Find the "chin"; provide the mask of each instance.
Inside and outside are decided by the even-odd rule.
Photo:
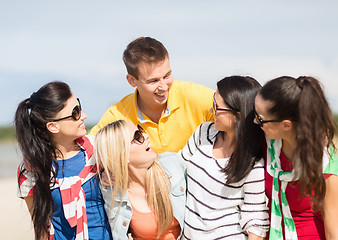
[[[85,129],[84,128],[82,132],[83,136],[87,134],[87,130]]]
[[[270,135],[265,135],[266,139],[270,140],[274,139],[278,139],[276,137],[268,136]]]
[[[162,106],[166,105],[167,103],[167,98],[161,101],[157,101],[158,104]]]
[[[214,125],[214,127],[217,131],[221,131],[225,132],[229,130],[228,129],[223,127],[222,123],[221,125],[217,120]]]
[[[87,131],[85,129],[78,134],[78,138],[85,136],[87,133]]]

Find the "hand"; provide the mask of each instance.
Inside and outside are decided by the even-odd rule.
[[[250,232],[248,232],[248,240],[263,240],[264,238]]]
[[[109,174],[109,178],[107,173],[108,172],[104,171],[102,173],[101,171],[100,178],[100,184],[105,188],[113,186],[115,182],[115,178],[113,174],[110,171]],[[110,182],[109,180],[110,177]]]

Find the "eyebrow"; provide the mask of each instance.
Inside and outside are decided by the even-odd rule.
[[[149,78],[151,79],[146,79],[145,82],[147,83],[151,82],[155,80],[159,80],[159,78]],[[164,78],[170,75],[172,71],[173,70],[169,70],[163,77]]]

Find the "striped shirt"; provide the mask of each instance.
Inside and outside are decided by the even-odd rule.
[[[64,161],[75,161],[79,155],[79,159],[84,160],[83,165],[85,166],[80,166],[78,161],[73,166],[69,162],[65,166],[80,167],[79,174],[66,176],[61,172],[56,179],[55,184],[51,183],[50,188],[53,196],[54,204],[58,204],[62,206],[62,210],[58,209],[54,209],[55,216],[53,218],[50,230],[50,239],[67,237],[67,239],[85,240],[92,239],[102,239],[103,235],[107,239],[111,239],[110,229],[106,217],[104,214],[103,202],[98,184],[93,178],[97,176],[97,170],[95,158],[92,156],[94,152],[93,144],[94,136],[84,136],[76,140],[78,145],[82,149],[81,153],[70,159]],[[22,175],[20,172],[24,166],[21,164],[18,170],[18,179],[19,185],[17,195],[22,198],[33,196],[33,190],[35,185],[34,174],[25,170]],[[87,213],[87,199],[90,203],[89,216],[89,230],[88,232]],[[62,227],[65,222],[63,216],[69,225]],[[74,232],[75,235],[73,239],[70,227]],[[57,188],[60,190],[57,192],[52,192]],[[93,193],[99,195],[94,197]],[[68,169],[63,172],[68,173]],[[55,222],[57,225],[54,229]],[[94,219],[99,217],[101,219]],[[90,182],[90,184],[85,184]]]
[[[226,184],[226,174],[220,171],[228,162],[230,158],[216,159],[212,154],[213,146],[218,132],[214,127],[213,122],[207,122],[200,125],[191,137],[185,147],[180,153],[183,158],[187,161],[187,194],[185,222],[185,226],[183,236],[184,239],[247,239],[248,231],[264,238],[269,226],[268,213],[265,200],[264,175],[264,163],[263,159],[257,162],[249,174],[239,182],[232,184]]]

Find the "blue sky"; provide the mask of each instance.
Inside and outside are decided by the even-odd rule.
[[[84,110],[88,115],[87,123],[96,123],[107,108],[128,93],[134,91],[125,80],[126,71],[122,61],[122,53],[128,43],[139,36],[151,36],[161,41],[168,48],[174,79],[197,82],[214,89],[217,81],[224,77],[236,74],[253,76],[262,84],[266,81],[282,75],[290,75],[296,77],[300,75],[312,75],[322,82],[329,102],[334,112],[338,113],[338,1],[332,1],[273,1],[264,0],[246,1],[239,0],[187,1],[108,1],[70,0],[48,1],[0,0],[0,82],[2,91],[0,95],[1,110],[0,125],[7,125],[12,123],[17,104],[46,83],[53,80],[61,80],[67,82],[81,102]]]

